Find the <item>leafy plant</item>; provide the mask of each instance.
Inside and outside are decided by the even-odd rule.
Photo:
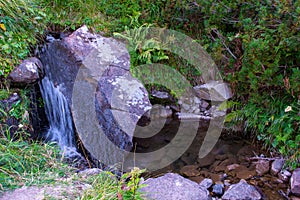
[[[92,183],[92,188],[86,190],[84,194],[81,199],[83,200],[104,199],[116,199],[133,200],[131,199],[137,200],[141,200],[141,193],[137,190],[143,185],[140,185],[140,180],[139,176],[145,171],[135,168],[130,172],[126,173],[122,175],[121,179],[119,180],[110,172],[103,172],[95,177]]]

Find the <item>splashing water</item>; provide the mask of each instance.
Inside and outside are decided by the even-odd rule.
[[[76,148],[74,136],[74,132],[72,119],[70,110],[66,99],[59,89],[59,86],[55,87],[47,76],[39,83],[42,96],[44,100],[45,105],[44,105],[47,118],[49,122],[49,128],[46,134],[46,141],[52,141],[56,142],[59,147],[61,148],[62,152],[65,156],[70,158],[78,156],[82,157]]]

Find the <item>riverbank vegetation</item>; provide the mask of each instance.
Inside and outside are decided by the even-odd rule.
[[[300,159],[300,47],[300,1],[238,1],[213,1],[199,0],[195,1],[155,0],[125,1],[117,0],[55,1],[43,0],[0,0],[0,87],[3,100],[12,90],[4,79],[20,61],[28,56],[33,55],[37,45],[43,42],[46,33],[53,32],[72,31],[84,24],[96,32],[111,36],[116,32],[121,33],[127,28],[137,28],[146,24],[156,27],[162,27],[177,30],[195,39],[212,57],[216,63],[225,81],[229,83],[235,95],[229,103],[231,111],[226,118],[227,125],[232,126],[238,124],[244,128],[241,134],[258,139],[269,151],[280,152],[287,160],[291,168],[299,167]],[[193,84],[197,84],[196,77],[200,74],[186,62],[179,61],[167,52],[163,52],[164,59],[149,60],[152,62],[160,62],[172,66],[188,77]],[[131,61],[133,65],[150,61],[136,60],[140,57],[134,56]],[[8,140],[1,139],[1,145],[14,146],[15,144]],[[43,167],[55,161],[51,160],[43,160]],[[13,108],[24,107],[24,103],[20,103]],[[23,145],[25,152],[27,143],[22,142],[17,145]],[[141,54],[145,50],[137,49],[136,54]],[[33,152],[38,147],[29,145]],[[0,115],[5,115],[6,112],[0,110]],[[157,49],[151,52],[157,56]],[[54,151],[45,148],[45,152]],[[1,174],[8,171],[3,172],[1,161]],[[25,113],[19,113],[20,117]]]

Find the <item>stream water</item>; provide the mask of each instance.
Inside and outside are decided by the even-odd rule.
[[[181,157],[168,166],[154,172],[149,173],[144,177],[155,177],[170,172],[178,173],[196,182],[200,182],[205,178],[210,178],[215,182],[221,182],[229,184],[237,183],[241,179],[246,179],[247,182],[257,187],[265,195],[266,199],[286,199],[279,193],[286,193],[289,184],[281,181],[276,177],[266,174],[258,177],[255,172],[255,164],[248,158],[262,154],[267,155],[259,146],[254,145],[242,138],[227,134],[223,134],[211,152],[205,157],[201,159],[198,158],[198,153],[209,126],[209,120],[185,121],[186,126],[198,126],[198,132],[192,144]],[[46,76],[40,83],[40,90],[45,103],[44,107],[49,123],[49,128],[45,136],[46,140],[55,141],[60,147],[66,156],[71,157],[78,156],[83,157],[78,153],[75,142],[72,116],[65,98],[59,90],[59,86],[55,87]],[[149,138],[134,138],[134,142],[136,146],[134,151],[141,153],[151,152],[162,148],[171,142],[176,135],[179,126],[181,122],[177,119],[168,118],[166,121],[164,118],[164,126],[158,133]],[[235,164],[241,166],[231,171],[225,170],[228,166]],[[165,152],[160,159],[169,153]],[[146,156],[144,162],[148,162]]]
[[[236,135],[231,135],[227,133],[223,133],[215,146],[208,155],[201,159],[198,158],[198,153],[209,125],[209,120],[198,120],[199,126],[197,135],[192,144],[184,154],[180,158],[170,165],[162,169],[150,173],[145,177],[155,177],[160,176],[168,172],[178,173],[190,179],[191,180],[199,183],[205,178],[209,178],[216,182],[220,182],[230,184],[238,183],[241,179],[245,179],[249,184],[253,185],[264,194],[265,199],[272,199],[276,200],[285,199],[281,194],[287,193],[288,187],[288,183],[283,182],[276,177],[273,176],[268,173],[261,176],[256,175],[255,170],[255,163],[250,158],[261,155],[268,156],[266,151],[262,150],[261,146],[248,141]],[[169,119],[168,122],[160,132],[151,138],[135,138],[134,142],[136,143],[136,151],[141,153],[154,151],[166,145],[171,142],[177,131],[180,121],[175,119]],[[227,170],[227,166],[232,166],[235,164],[240,166],[230,171]],[[190,121],[191,126],[195,125],[195,121]],[[189,123],[186,120],[185,123]]]
[[[44,100],[44,106],[46,115],[49,123],[49,127],[44,137],[47,141],[51,141],[56,142],[58,146],[62,149],[64,155],[70,158],[78,156],[82,157],[78,152],[75,144],[73,123],[72,116],[70,111],[66,100],[63,94],[59,90],[59,86],[55,87],[47,76],[39,83],[41,94]]]

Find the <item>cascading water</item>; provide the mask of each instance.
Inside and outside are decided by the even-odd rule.
[[[67,101],[63,94],[59,91],[59,86],[55,87],[46,75],[40,83],[39,83],[42,96],[44,100],[45,105],[44,105],[47,118],[49,122],[49,128],[46,134],[46,141],[52,141],[56,142],[63,152],[64,155],[71,158],[77,156],[82,156],[78,152],[75,144],[73,124],[72,120],[71,113],[68,106]]]

